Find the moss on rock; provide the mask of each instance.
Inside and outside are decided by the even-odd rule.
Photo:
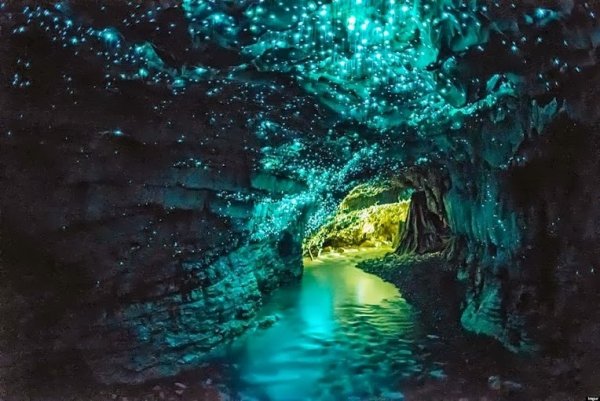
[[[353,189],[342,201],[335,215],[313,235],[307,238],[304,243],[305,254],[312,255],[318,254],[324,248],[340,248],[362,246],[382,246],[396,243],[402,230],[408,211],[410,202],[405,200],[397,200],[405,193],[402,188],[386,184],[377,185],[371,184],[363,184]]]

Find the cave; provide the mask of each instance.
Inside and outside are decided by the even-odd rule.
[[[600,36],[599,3],[571,0],[522,1],[478,0],[153,0],[113,2],[0,0],[0,401],[86,400],[151,401],[533,400],[552,401],[591,399],[600,396],[600,276],[600,135]]]

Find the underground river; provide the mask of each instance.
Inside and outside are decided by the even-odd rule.
[[[243,400],[278,401],[307,400],[324,401],[357,400],[402,400],[401,381],[428,372],[429,375],[444,375],[435,363],[425,363],[420,351],[419,339],[425,337],[416,321],[412,308],[402,297],[396,287],[355,267],[358,261],[383,256],[389,249],[380,249],[350,250],[343,253],[327,253],[315,260],[305,260],[305,271],[300,283],[276,291],[261,310],[259,321],[276,322],[248,333],[220,351],[218,358],[232,367],[232,386]]]

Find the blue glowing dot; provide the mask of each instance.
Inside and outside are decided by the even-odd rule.
[[[547,15],[548,11],[545,9],[541,8],[537,8],[535,11],[535,16],[540,19],[545,17]]]
[[[183,88],[185,86],[185,82],[184,80],[180,78],[176,78],[173,82],[173,84],[172,84],[174,88]]]
[[[109,28],[107,28],[100,32],[101,37],[108,43],[114,43],[118,41],[119,39],[118,33],[113,29]]]

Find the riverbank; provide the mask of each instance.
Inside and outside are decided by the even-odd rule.
[[[456,274],[440,253],[421,255],[404,255],[388,254],[383,258],[369,260],[359,263],[357,267],[396,285],[404,297],[420,314],[420,321],[432,331],[436,340],[427,345],[426,351],[433,354],[444,363],[444,376],[439,378],[422,377],[409,381],[403,389],[406,401],[476,401],[521,401],[572,401],[585,399],[585,395],[592,395],[597,384],[580,376],[573,362],[562,357],[540,357],[533,355],[521,355],[510,352],[490,338],[474,335],[465,331],[460,325],[460,308],[463,291],[462,285],[455,279]]]

